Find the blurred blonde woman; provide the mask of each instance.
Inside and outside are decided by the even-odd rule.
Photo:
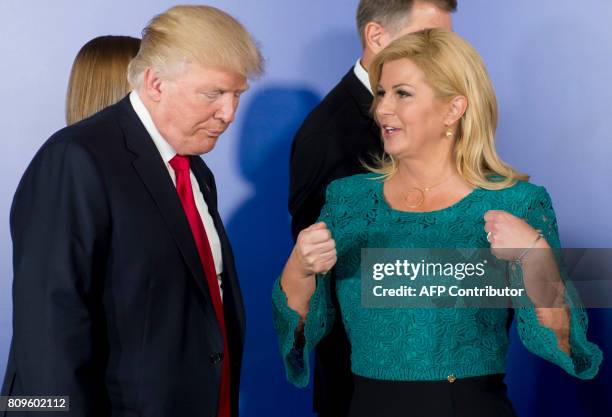
[[[334,318],[330,280],[335,280],[335,293],[351,347],[351,362],[355,388],[348,417],[457,417],[507,417],[516,416],[503,383],[508,346],[507,325],[513,311],[505,305],[500,308],[367,308],[361,302],[361,249],[366,248],[483,248],[504,261],[520,263],[527,294],[534,304],[514,309],[521,341],[533,353],[555,364],[577,378],[594,378],[602,358],[601,350],[586,339],[586,314],[564,298],[558,308],[545,303],[535,285],[544,277],[560,277],[550,249],[559,247],[558,230],[550,197],[543,187],[528,183],[528,176],[513,169],[499,158],[494,143],[498,107],[490,80],[479,54],[457,34],[438,29],[430,29],[398,38],[377,55],[370,68],[369,78],[375,94],[373,112],[380,129],[385,154],[371,172],[331,182],[319,222],[301,231],[280,278],[275,282],[273,291],[274,317],[288,379],[297,386],[305,386],[309,379],[308,355],[332,326]],[[566,294],[558,279],[553,282]]]
[[[69,126],[96,113],[106,107],[117,102],[125,96],[131,89],[127,79],[127,70],[129,62],[137,55],[140,45],[140,40],[129,36],[101,36],[93,39],[84,45],[78,53],[72,67],[68,86],[66,102],[66,121]]]

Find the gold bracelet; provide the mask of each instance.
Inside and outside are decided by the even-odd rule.
[[[519,263],[521,263],[522,259],[526,256],[529,251],[534,248],[538,241],[544,237],[540,230],[537,230],[538,234],[538,235],[529,248],[526,248],[518,257],[514,259],[514,262]]]

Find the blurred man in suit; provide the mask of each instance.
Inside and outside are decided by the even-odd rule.
[[[357,12],[357,26],[363,49],[363,54],[343,78],[308,116],[295,136],[291,150],[289,210],[292,216],[292,233],[295,240],[301,230],[315,223],[324,204],[326,187],[333,180],[367,171],[362,163],[371,164],[373,159],[382,155],[383,149],[378,130],[370,115],[374,86],[370,86],[367,71],[374,56],[392,41],[404,34],[427,28],[437,27],[452,30],[451,13],[457,9],[457,0],[360,0]],[[352,376],[350,371],[349,344],[338,314],[332,333],[317,346],[314,382],[314,409],[323,417],[341,417],[347,414],[352,391]]]
[[[244,338],[244,309],[230,245],[217,210],[217,196],[213,175],[199,155],[210,152],[233,119],[242,93],[248,88],[247,79],[262,72],[261,55],[243,25],[219,9],[203,6],[177,6],[155,17],[144,30],[141,48],[129,67],[129,82],[136,89],[118,103],[53,135],[35,156],[18,186],[11,212],[11,230],[14,248],[13,340],[2,395],[69,395],[71,416],[179,416],[226,417],[238,416],[238,390]]]

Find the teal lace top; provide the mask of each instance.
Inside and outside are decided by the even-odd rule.
[[[391,309],[362,307],[360,292],[360,248],[488,247],[482,215],[488,210],[503,210],[525,219],[533,227],[540,230],[551,247],[559,247],[557,224],[549,195],[544,188],[524,182],[498,192],[477,188],[457,203],[442,210],[418,213],[397,211],[391,208],[383,199],[383,183],[372,174],[361,174],[335,181],[328,187],[326,203],[319,218],[328,225],[337,246],[338,260],[331,277],[336,283],[336,290],[342,318],[352,349],[351,355],[352,371],[357,375],[375,379],[408,381],[415,380],[445,380],[450,374],[460,378],[504,372],[508,345],[507,324],[509,309]],[[330,296],[329,277],[316,277],[317,285],[304,326],[304,348],[296,349],[295,332],[300,319],[297,313],[288,307],[286,297],[277,279],[273,287],[273,316],[288,380],[299,387],[307,386],[309,379],[309,354],[330,329],[335,316]],[[517,329],[523,344],[533,353],[557,365],[578,378],[588,379],[595,376],[602,358],[599,348],[586,340],[587,316],[579,306],[571,308],[570,337],[571,357],[558,348],[555,334],[539,323],[533,308],[521,307],[516,309]]]

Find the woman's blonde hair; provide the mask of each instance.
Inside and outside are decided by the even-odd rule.
[[[519,180],[528,180],[528,176],[517,171],[500,159],[495,148],[495,135],[498,113],[496,98],[490,79],[480,56],[470,44],[455,33],[440,29],[428,29],[400,37],[392,42],[376,56],[371,65],[369,75],[371,86],[375,91],[379,83],[383,67],[386,62],[407,58],[423,71],[427,82],[434,90],[440,99],[449,100],[457,96],[464,96],[467,100],[467,108],[458,125],[453,152],[457,171],[465,181],[474,186],[489,189],[503,189],[511,186]],[[386,154],[376,160],[376,166],[369,169],[385,178],[392,176],[397,171],[398,163],[390,156]],[[375,95],[372,107],[374,118],[379,100]]]
[[[203,66],[229,70],[249,78],[261,75],[263,71],[263,60],[259,50],[247,30],[234,18],[220,9],[208,6],[175,6],[152,19],[142,33],[142,44],[138,54],[129,65],[128,78],[136,90],[142,86],[144,69],[154,68],[166,76],[175,72],[180,65],[186,62],[195,62]]]
[[[84,45],[78,53],[73,64],[68,85],[66,101],[66,121],[68,125],[75,123],[118,101],[126,95],[130,89],[127,78],[127,68],[130,61],[138,52],[141,40],[126,36],[102,36],[93,39]]]

